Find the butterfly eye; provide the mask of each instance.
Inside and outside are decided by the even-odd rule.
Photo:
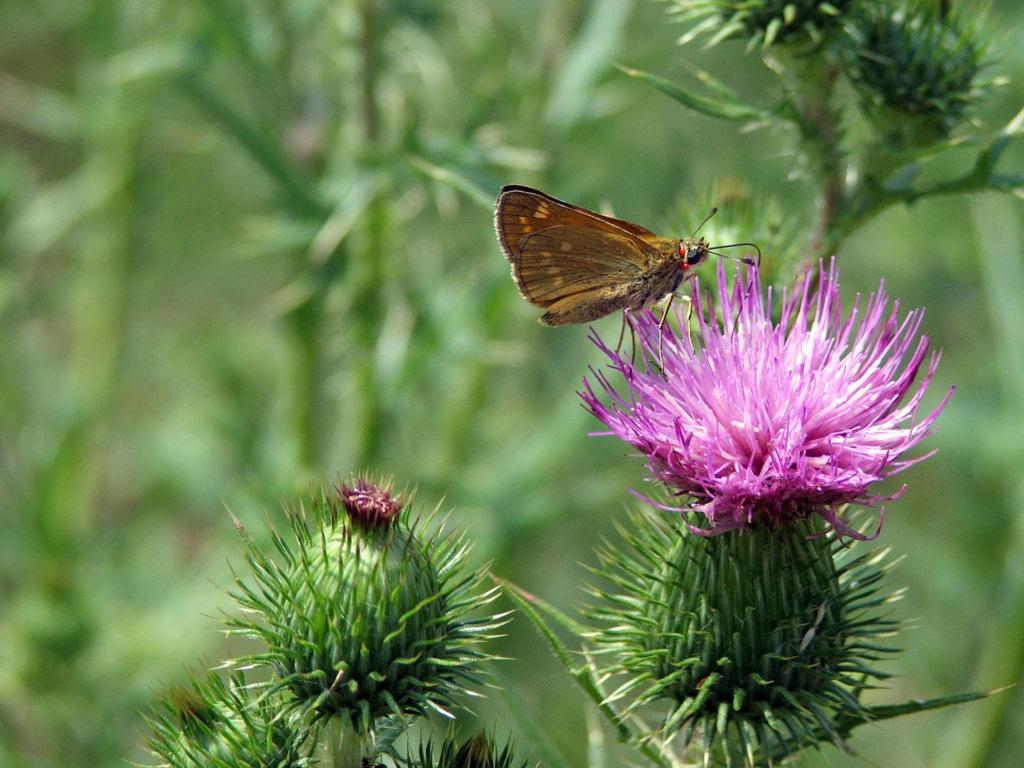
[[[679,254],[682,260],[681,267],[685,270],[703,263],[707,253],[703,249],[685,241],[681,241],[679,245]]]

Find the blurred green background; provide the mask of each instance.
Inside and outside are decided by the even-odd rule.
[[[602,362],[584,327],[545,329],[516,291],[493,234],[490,205],[503,183],[527,183],[586,207],[612,204],[616,214],[658,231],[681,204],[699,220],[719,179],[747,185],[754,200],[775,196],[787,220],[805,229],[815,213],[813,188],[793,178],[795,137],[773,129],[751,132],[695,115],[612,69],[614,60],[684,82],[687,58],[757,100],[774,84],[765,66],[739,44],[675,46],[684,29],[665,22],[664,5],[645,0],[324,2],[317,0],[6,0],[0,11],[0,766],[112,766],[147,760],[141,711],[188,666],[219,662],[237,650],[218,624],[239,546],[227,508],[253,532],[316,482],[368,468],[418,487],[418,504],[450,510],[497,572],[568,610],[581,602],[593,545],[613,530],[643,472],[621,444],[586,434],[597,427],[574,394],[587,367]],[[879,703],[1018,683],[1024,643],[1024,202],[991,193],[929,201],[889,211],[851,239],[840,254],[845,296],[875,290],[881,277],[905,308],[927,307],[924,328],[944,356],[926,401],[932,408],[951,385],[958,389],[925,447],[939,454],[896,479],[909,490],[890,506],[878,545],[907,556],[892,578],[908,590],[893,612],[913,625],[898,641],[907,651],[885,667],[896,675]],[[872,765],[1019,767],[1024,757],[1024,690],[1016,688],[983,702],[861,729],[854,745]],[[492,650],[515,658],[498,670],[573,766],[587,764],[585,707],[532,628],[519,618]],[[1024,104],[1024,4],[999,0],[990,5],[1006,54],[994,72],[1010,76],[976,117],[992,130],[1004,125]],[[831,749],[802,759],[804,765],[864,765]],[[1024,151],[1015,145],[1002,162],[1020,172]],[[595,324],[606,337],[618,336],[620,319]],[[493,694],[484,711],[505,717]],[[959,170],[945,158],[936,173]]]

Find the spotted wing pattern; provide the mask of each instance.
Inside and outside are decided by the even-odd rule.
[[[530,303],[548,310],[540,321],[548,326],[587,322],[628,306],[637,286],[654,270],[661,258],[653,243],[659,239],[646,229],[625,221],[599,215],[558,200],[531,188],[511,186],[504,188],[498,200],[495,219],[497,232],[504,254],[512,266],[512,275],[521,293]]]
[[[544,223],[557,219],[559,224],[594,228],[616,234],[624,234],[649,241],[657,239],[653,233],[633,223],[595,213],[559,200],[533,188],[516,185],[509,185],[502,188],[496,207],[495,221],[499,240],[507,258],[518,251],[520,240],[525,236],[551,225]]]

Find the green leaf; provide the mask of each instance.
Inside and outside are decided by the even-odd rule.
[[[465,176],[450,169],[439,166],[428,161],[423,157],[412,155],[407,159],[412,166],[434,180],[447,185],[460,192],[465,194],[476,203],[489,210],[493,208],[495,195],[484,190]]]
[[[506,580],[494,577],[496,581],[508,596],[526,615],[535,625],[570,674],[577,676],[577,669],[572,665],[570,657],[571,653],[551,629],[539,612],[545,613],[578,637],[589,631],[582,625],[541,599]]]
[[[593,89],[619,44],[630,9],[629,4],[614,0],[599,0],[592,4],[580,31],[572,42],[555,74],[555,80],[546,109],[546,116],[558,127],[567,128],[586,119],[594,101]]]
[[[234,138],[280,187],[285,194],[289,207],[305,218],[323,219],[331,214],[331,208],[320,198],[312,183],[291,161],[283,151],[274,137],[254,124],[201,78],[198,73],[190,72],[179,76],[176,81],[183,92],[205,110],[212,121],[228,135]]]
[[[1024,133],[1024,108],[1002,129],[1001,133],[1007,136],[1015,136]]]
[[[716,101],[693,93],[670,81],[648,72],[616,65],[624,74],[642,81],[656,88],[690,109],[711,117],[727,120],[756,120],[765,119],[768,115],[767,111],[733,98],[722,101]]]
[[[318,268],[323,267],[340,246],[358,220],[362,217],[378,191],[374,178],[356,171],[348,180],[333,211],[326,219],[318,230],[309,248],[309,258],[312,264]]]
[[[882,705],[863,708],[856,712],[847,713],[836,718],[835,725],[839,734],[845,738],[855,728],[866,723],[892,719],[900,716],[938,709],[982,699],[1006,689],[1002,688],[993,691],[964,693],[927,700],[912,700],[904,703],[892,705]]]

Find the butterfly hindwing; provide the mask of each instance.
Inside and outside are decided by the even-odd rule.
[[[650,246],[629,237],[597,231],[590,227],[560,226],[542,230],[524,237],[521,242],[518,260],[513,265],[513,275],[524,297],[537,306],[547,307],[554,302],[570,296],[596,291],[607,291],[619,285],[628,285],[642,279],[648,270],[651,262]]]

